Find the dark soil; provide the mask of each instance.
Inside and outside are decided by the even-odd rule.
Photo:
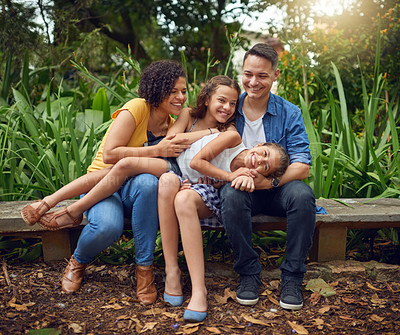
[[[304,308],[297,312],[285,311],[279,307],[279,280],[264,280],[260,300],[255,306],[241,306],[234,300],[237,278],[230,275],[219,275],[214,271],[207,276],[207,283],[209,307],[207,319],[201,324],[186,324],[182,318],[184,307],[169,307],[162,301],[163,283],[163,266],[156,266],[156,280],[159,297],[154,305],[146,307],[139,304],[135,297],[135,289],[134,266],[126,265],[117,266],[95,263],[89,266],[81,289],[76,294],[68,295],[61,291],[60,280],[67,261],[48,264],[36,259],[34,263],[3,261],[0,273],[0,334],[104,334],[254,334],[400,334],[400,278],[393,278],[388,282],[369,279],[364,276],[355,276],[327,282],[336,291],[336,295],[326,298],[305,289],[304,282]],[[187,273],[184,269],[184,295],[187,300],[190,295],[190,283]],[[216,262],[211,265],[215,269],[224,264]],[[41,329],[41,332],[31,331]]]

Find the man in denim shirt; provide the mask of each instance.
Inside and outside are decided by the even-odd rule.
[[[290,156],[290,165],[282,178],[266,178],[254,171],[256,191],[249,193],[234,189],[228,184],[222,187],[220,192],[222,206],[221,211],[223,224],[235,254],[234,270],[240,274],[240,283],[236,292],[238,302],[245,305],[252,305],[258,302],[261,266],[257,253],[252,247],[252,230],[251,215],[264,214],[287,218],[287,237],[286,256],[281,266],[281,293],[280,304],[283,309],[299,310],[303,305],[301,285],[306,271],[305,261],[312,243],[312,238],[315,226],[315,197],[312,189],[301,180],[308,177],[311,158],[308,139],[300,109],[282,98],[269,92],[280,72],[277,68],[278,56],[273,48],[264,43],[260,43],[253,46],[244,56],[242,84],[246,92],[240,96],[236,126],[245,145],[249,148],[260,142],[273,142],[281,144]],[[258,163],[258,156],[253,161]]]

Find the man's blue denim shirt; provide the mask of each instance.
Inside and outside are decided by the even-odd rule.
[[[286,100],[280,97],[270,93],[268,107],[263,117],[263,125],[267,142],[278,143],[284,147],[290,158],[290,164],[297,162],[303,163],[311,165],[311,156],[309,146],[309,140],[305,128],[301,112],[299,108]],[[245,97],[247,93],[245,92],[239,97],[238,113],[236,116],[236,129],[242,137],[245,122],[242,108]]]

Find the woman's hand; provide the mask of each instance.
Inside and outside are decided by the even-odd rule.
[[[167,136],[163,139],[156,145],[158,150],[159,150],[159,156],[164,157],[175,157],[179,156],[179,154],[190,147],[189,140],[185,138],[179,140],[175,138],[176,134],[172,134]]]
[[[236,189],[238,189],[242,191],[253,192],[255,188],[254,180],[253,177],[245,176],[241,175],[243,176],[239,176],[232,181],[231,186]]]

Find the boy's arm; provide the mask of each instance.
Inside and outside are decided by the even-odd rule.
[[[222,133],[202,148],[195,156],[190,163],[190,167],[196,170],[202,174],[219,180],[230,181],[230,177],[231,173],[225,171],[212,165],[210,161],[227,148],[231,148],[241,143],[241,138],[239,134],[235,131],[227,131]]]

